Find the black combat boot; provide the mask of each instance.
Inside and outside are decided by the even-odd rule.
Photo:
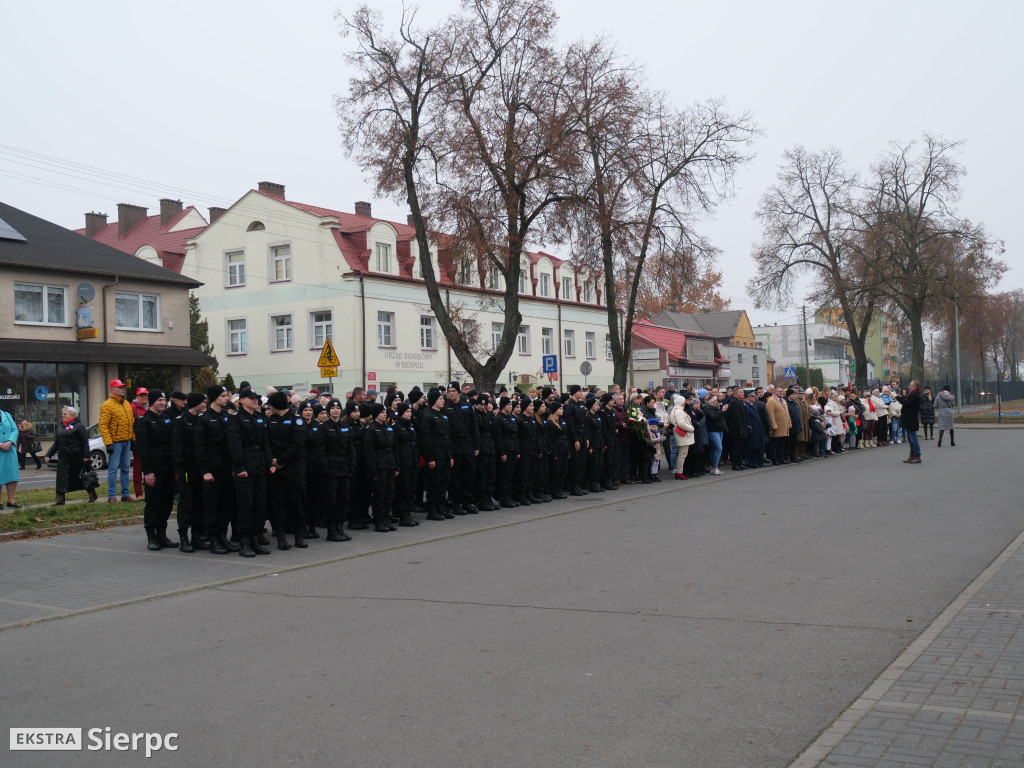
[[[344,540],[336,525],[331,524],[327,526],[326,542],[343,542]]]
[[[161,547],[155,528],[148,527],[146,528],[147,538],[147,550],[152,551],[159,551]]]
[[[256,554],[251,545],[252,537],[243,535],[239,537],[239,554],[241,557],[254,558]]]
[[[272,551],[266,546],[260,544],[256,536],[249,536],[249,543],[251,548],[256,555],[269,555]]]
[[[291,544],[287,541],[287,537],[285,533],[275,534],[277,541],[277,549],[282,551],[291,549]]]
[[[179,548],[182,553],[194,553],[195,549],[189,540],[187,529],[179,529]]]
[[[171,548],[178,547],[180,544],[169,539],[166,534],[166,527],[158,529],[154,529],[159,543],[164,548]]]
[[[230,551],[224,538],[222,533],[216,532],[211,535],[211,540],[208,548],[211,553],[221,555],[228,554]]]

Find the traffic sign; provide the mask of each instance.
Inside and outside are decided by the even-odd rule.
[[[791,379],[796,379],[796,371],[795,367],[791,366],[784,367],[784,378]]]
[[[322,349],[320,356],[317,363],[317,367],[321,368],[328,367],[336,367],[340,366],[340,361],[329,338],[325,338],[325,342]]]
[[[542,358],[542,373],[555,373],[558,371],[557,356],[552,354],[553,355],[544,355]]]
[[[580,366],[580,371],[583,376],[589,376],[592,372],[592,364],[588,361],[584,361]]]
[[[329,367],[325,366],[320,368],[320,374],[322,378],[330,378],[337,377],[338,373],[337,367]]]

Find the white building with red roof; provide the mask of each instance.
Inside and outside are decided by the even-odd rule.
[[[85,227],[74,231],[104,244],[139,257],[180,274],[185,257],[186,242],[199,234],[208,225],[206,220],[194,206],[185,207],[180,200],[160,199],[160,215],[149,216],[147,208],[125,203],[118,204],[118,221],[108,223],[106,214],[93,212],[85,214]]]
[[[290,386],[301,381],[325,387],[316,364],[325,339],[330,337],[342,364],[332,389],[340,394],[358,385],[383,389],[392,383],[404,391],[465,378],[430,309],[413,227],[373,217],[370,203],[356,202],[353,213],[287,200],[283,185],[263,181],[223,212],[211,210],[211,222],[188,242],[182,273],[205,283],[196,291],[223,374],[231,373],[236,383],[246,379],[254,386]],[[523,255],[523,274],[519,288],[522,320],[517,347],[501,380],[506,384],[546,381],[541,375],[543,355],[557,355],[561,389],[571,383],[610,385],[613,371],[600,275],[538,250]],[[485,358],[502,329],[503,278],[496,272],[443,248],[430,254],[446,302],[458,314],[479,358]],[[586,378],[580,371],[582,362],[589,362],[592,371]]]

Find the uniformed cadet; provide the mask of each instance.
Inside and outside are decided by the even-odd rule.
[[[327,468],[327,481],[325,485],[324,518],[328,531],[326,538],[327,542],[342,542],[352,538],[343,532],[343,527],[348,518],[350,506],[350,493],[351,479],[355,471],[356,463],[354,429],[350,421],[342,418],[343,409],[340,400],[331,398],[326,408],[328,419],[324,422],[325,438],[325,452]]]
[[[619,467],[617,431],[614,412],[612,408],[613,394],[605,393],[600,396],[601,408],[600,413],[602,424],[602,439],[604,447],[604,455],[602,463],[602,477],[600,481],[604,489],[613,491],[619,489],[615,482],[615,477]]]
[[[591,492],[605,492],[600,480],[602,476],[602,463],[604,451],[602,419],[599,412],[601,404],[595,395],[589,394],[585,402],[587,406],[586,419],[587,452],[586,483],[585,488]]]
[[[374,403],[371,407],[371,421],[364,433],[364,453],[366,460],[372,499],[374,532],[388,532],[398,530],[390,522],[395,492],[395,483],[398,473],[397,448],[393,426],[388,423],[388,409],[381,403]]]
[[[545,424],[545,431],[549,449],[548,459],[549,473],[549,493],[553,499],[563,499],[567,498],[564,487],[569,455],[569,448],[568,429],[563,418],[564,407],[561,402],[555,401],[551,406],[551,410]]]
[[[587,448],[586,427],[586,407],[583,401],[584,393],[579,385],[574,384],[569,387],[569,398],[565,403],[563,419],[569,427],[570,443],[570,458],[567,473],[567,483],[572,496],[582,496],[588,493],[583,486],[586,467]]]
[[[303,512],[303,499],[306,470],[304,449],[306,437],[304,421],[292,409],[288,397],[282,392],[274,392],[267,398],[271,415],[266,422],[274,472],[269,480],[271,505],[269,511],[273,532],[278,542],[278,549],[287,549],[286,535],[288,531],[294,531],[294,545],[298,548],[308,547],[304,537],[306,525]]]
[[[449,489],[449,500],[455,514],[476,514],[479,510],[475,503],[474,491],[476,467],[476,459],[480,452],[480,438],[476,419],[472,407],[467,398],[462,395],[458,382],[449,383],[444,411],[448,417],[451,434],[451,446],[454,463]]]
[[[412,421],[413,410],[408,403],[399,403],[396,408],[397,417],[394,423],[396,443],[396,454],[398,462],[398,473],[396,480],[394,508],[398,515],[398,525],[402,527],[413,527],[420,524],[412,517],[417,476],[419,472],[419,453],[416,428]]]
[[[175,490],[174,469],[171,446],[172,419],[166,414],[167,400],[163,391],[155,389],[149,393],[149,408],[135,421],[136,448],[143,481],[146,487],[144,517],[144,524],[147,534],[147,549],[152,551],[179,546],[179,542],[171,541],[166,534],[169,517],[172,510]]]
[[[240,392],[238,403],[240,407],[237,414],[226,422],[236,500],[237,526],[239,537],[239,554],[244,557],[254,557],[258,554],[270,554],[270,550],[258,542],[257,534],[266,518],[267,476],[274,471],[267,429],[267,421],[260,408],[260,396],[250,389]],[[287,541],[283,547],[279,537],[279,549],[288,549]]]
[[[316,527],[326,525],[324,518],[324,499],[325,487],[328,481],[324,424],[328,417],[326,410],[318,401],[308,401],[300,413],[305,425],[305,435],[304,452],[306,460],[305,495],[304,515],[306,524],[305,538],[310,539],[320,538]]]
[[[545,427],[546,423],[547,405],[544,400],[538,397],[534,401],[534,432],[537,445],[537,457],[535,463],[535,481],[533,485],[536,497],[543,503],[551,502],[553,498],[548,490],[549,482],[548,478],[549,470],[548,456],[550,449]]]
[[[177,520],[180,539],[179,549],[189,554],[197,549],[209,549],[209,540],[203,514],[203,491],[204,485],[195,454],[194,441],[196,421],[199,415],[206,410],[206,396],[198,392],[192,392],[187,396],[184,410],[172,423],[171,438],[178,496]],[[191,528],[191,542],[188,536]]]
[[[519,399],[519,413],[512,407],[518,429],[519,458],[515,469],[513,483],[513,499],[523,506],[528,506],[534,503],[541,503],[541,498],[535,495],[534,486],[536,479],[537,447],[536,426],[533,401],[525,395]]]
[[[474,495],[478,509],[482,511],[493,511],[498,508],[495,504],[495,480],[496,472],[495,445],[491,430],[493,418],[493,401],[487,393],[480,393],[476,398],[475,413],[479,438],[480,452],[477,458],[476,467]]]
[[[370,403],[364,402],[358,405],[346,404],[346,414],[351,426],[351,433],[355,454],[356,465],[353,476],[361,481],[351,483],[350,490],[351,501],[348,516],[348,529],[353,530],[365,530],[369,528],[371,521],[369,514],[370,494],[370,484],[365,482],[367,467],[363,448],[365,427],[370,420]],[[353,410],[349,413],[350,405]]]
[[[421,455],[426,463],[425,469],[426,479],[428,520],[436,521],[452,518],[453,514],[447,511],[444,506],[452,467],[454,463],[451,452],[449,419],[442,411],[444,404],[443,392],[433,388],[427,395],[427,408],[421,417],[419,429]]]
[[[193,445],[198,467],[204,482],[204,501],[203,505],[206,528],[211,540],[209,551],[214,554],[225,554],[238,551],[239,547],[227,538],[227,525],[234,522],[234,486],[231,469],[231,457],[228,438],[228,423],[231,417],[225,408],[230,401],[230,392],[222,385],[213,385],[207,389],[208,409],[196,417]]]
[[[497,473],[496,490],[501,506],[505,508],[516,507],[520,504],[513,499],[513,480],[519,455],[519,446],[518,425],[513,416],[513,402],[510,398],[502,396],[499,401],[499,411],[492,421],[492,435],[495,445],[496,467]]]

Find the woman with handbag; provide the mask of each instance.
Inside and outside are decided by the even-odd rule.
[[[6,489],[7,507],[13,509],[21,508],[14,500],[18,482],[20,478],[18,456],[16,446],[18,435],[18,428],[13,416],[5,411],[0,410],[0,488]]]
[[[26,460],[26,456],[31,456],[36,465],[36,470],[41,469],[42,464],[37,454],[43,451],[38,441],[36,432],[33,424],[24,418],[20,423],[17,444],[19,467],[21,470],[25,470]]]
[[[66,494],[78,490],[88,490],[90,504],[98,499],[94,487],[86,489],[81,478],[81,471],[91,469],[89,454],[87,430],[78,417],[77,409],[71,406],[64,406],[62,410],[62,421],[56,432],[55,441],[45,455],[45,460],[48,464],[56,452],[58,461],[56,484],[56,499],[53,506],[60,506],[66,504]]]
[[[683,396],[678,394],[673,396],[673,407],[669,415],[669,424],[671,425],[673,438],[676,444],[676,463],[673,476],[678,480],[683,480],[687,479],[683,469],[689,447],[695,442],[693,425],[689,415],[685,410],[686,400]]]

